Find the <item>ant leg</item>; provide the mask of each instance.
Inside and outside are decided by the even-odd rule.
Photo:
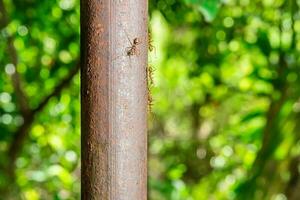
[[[152,50],[154,51],[154,55],[156,56],[156,47],[152,46]]]
[[[138,48],[135,48],[135,53],[138,57],[140,54],[140,52]]]
[[[114,61],[123,56],[124,55],[117,55],[111,60]]]
[[[129,53],[130,55],[131,50],[132,52],[132,47],[128,47],[125,49],[126,51],[127,56]]]
[[[133,46],[133,44],[130,39],[125,29],[123,27],[123,30],[131,46]]]

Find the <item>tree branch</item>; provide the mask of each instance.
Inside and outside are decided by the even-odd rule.
[[[25,117],[28,113],[30,109],[29,108],[28,99],[25,94],[25,93],[22,89],[22,85],[20,77],[17,70],[18,60],[17,51],[13,44],[13,37],[9,35],[7,39],[8,44],[7,48],[8,54],[12,63],[14,67],[14,71],[10,74],[12,80],[12,84],[17,98],[18,105],[20,109],[22,116]],[[0,3],[0,13],[2,14],[0,20],[0,28],[3,28],[9,23],[6,10],[4,4],[5,3],[1,0]]]
[[[70,83],[73,78],[78,72],[80,68],[80,62],[77,62],[76,66],[72,69],[69,73],[53,90],[53,91],[42,100],[35,109],[30,110],[30,111],[26,116],[26,118],[24,118],[24,122],[22,126],[20,126],[18,130],[16,132],[9,148],[8,153],[10,160],[10,164],[9,168],[11,168],[12,172],[10,173],[13,173],[15,160],[22,149],[24,141],[27,137],[29,135],[29,131],[32,124],[37,113],[39,113],[47,104],[51,98],[59,95],[63,89],[64,88]]]
[[[31,111],[34,113],[34,114],[42,110],[47,104],[50,99],[55,96],[59,95],[63,88],[67,86],[73,78],[78,72],[80,68],[80,63],[78,60],[78,63],[76,65],[69,73],[54,89],[49,95],[44,98],[36,108]]]
[[[245,181],[240,184],[237,189],[239,195],[239,198],[244,199],[253,199],[255,188],[256,190],[256,181],[263,171],[270,157],[274,152],[280,142],[279,118],[279,114],[286,100],[288,93],[288,84],[286,80],[287,71],[288,65],[285,59],[285,54],[282,52],[280,52],[279,65],[276,73],[280,75],[279,79],[274,80],[273,85],[276,90],[280,92],[280,98],[276,100],[271,97],[271,102],[268,110],[265,117],[267,121],[262,134],[263,135],[261,148],[259,150],[253,163],[251,168]]]
[[[300,157],[299,156],[292,158],[292,159],[289,164],[290,179],[287,183],[285,190],[285,194],[287,198],[288,197],[289,200],[295,199],[299,199],[299,179],[300,175],[298,170],[299,160],[300,162]],[[295,196],[298,196],[298,198],[293,197]]]
[[[52,92],[48,95],[40,102],[36,108],[31,109],[28,102],[28,98],[22,88],[22,82],[20,76],[17,71],[18,59],[17,51],[13,44],[14,39],[10,34],[7,38],[7,50],[10,60],[13,65],[14,69],[10,75],[12,82],[17,101],[18,106],[20,109],[21,114],[24,120],[23,124],[18,128],[13,136],[12,140],[7,153],[8,154],[9,162],[7,165],[7,171],[12,180],[14,179],[15,161],[22,149],[24,142],[29,134],[30,129],[34,121],[36,114],[40,112],[47,104],[51,98],[59,95],[63,89],[70,83],[73,78],[78,72],[80,68],[79,62],[76,63],[76,65],[62,81],[54,88]],[[5,8],[4,1],[0,0],[0,29],[5,28],[9,22],[7,12]]]

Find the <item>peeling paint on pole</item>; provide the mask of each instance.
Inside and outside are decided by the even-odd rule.
[[[82,136],[82,200],[142,200],[147,198],[147,83],[146,78],[147,56],[147,0],[81,0],[81,82]],[[128,56],[128,50],[133,44],[136,37],[139,42],[136,46],[136,52]]]

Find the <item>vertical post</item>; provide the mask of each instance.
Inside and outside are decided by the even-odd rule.
[[[148,38],[147,31],[147,0],[81,0],[81,95],[82,167],[82,192],[81,196],[83,200],[145,200],[147,196],[147,91],[146,75]]]

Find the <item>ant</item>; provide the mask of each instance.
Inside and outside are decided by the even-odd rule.
[[[131,42],[129,38],[128,37],[128,35],[127,37],[128,39],[131,45],[131,47],[127,47],[126,50],[126,55],[129,56],[138,55],[139,53],[137,48],[138,47],[136,46],[140,44],[140,42],[138,38],[134,38],[133,42]],[[152,36],[150,30],[148,33],[148,48],[151,53],[152,51],[156,49],[155,48],[153,45],[153,41]],[[125,34],[127,35],[127,33]]]
[[[147,98],[148,104],[148,111],[151,113],[152,112],[153,100],[152,96],[149,92],[148,94],[148,100]]]
[[[126,31],[124,29],[124,31],[129,42],[131,46],[130,47],[126,47],[126,56],[130,56],[128,57],[135,55],[139,55],[139,52],[137,46],[141,43],[139,39],[138,38],[134,38],[133,41],[130,40],[128,35]],[[117,56],[117,57],[112,60],[114,60],[120,57],[121,56]]]
[[[156,49],[155,48],[153,45],[153,40],[152,35],[150,30],[148,30],[148,50],[151,52]]]
[[[155,71],[152,66],[153,65],[148,65],[148,67],[146,69],[146,74],[148,82],[150,86],[154,85],[153,72]]]
[[[139,53],[137,47],[138,44],[139,46],[140,42],[138,38],[134,38],[133,43],[129,40],[129,37],[128,39],[131,45],[131,47],[127,47],[126,50],[126,55],[129,56],[138,55]]]
[[[128,40],[131,46],[126,48],[126,55],[130,57],[131,56],[140,54],[139,53],[139,52],[137,48],[137,44],[138,45],[141,43],[139,39],[137,37],[133,39],[133,42],[131,42],[131,41],[126,30],[124,29],[123,29]]]
[[[152,86],[154,86],[153,74],[154,70],[152,66],[150,65],[149,64],[146,68],[146,78],[147,82],[148,98],[148,109],[150,113],[152,112],[153,100],[152,96],[151,91]]]

